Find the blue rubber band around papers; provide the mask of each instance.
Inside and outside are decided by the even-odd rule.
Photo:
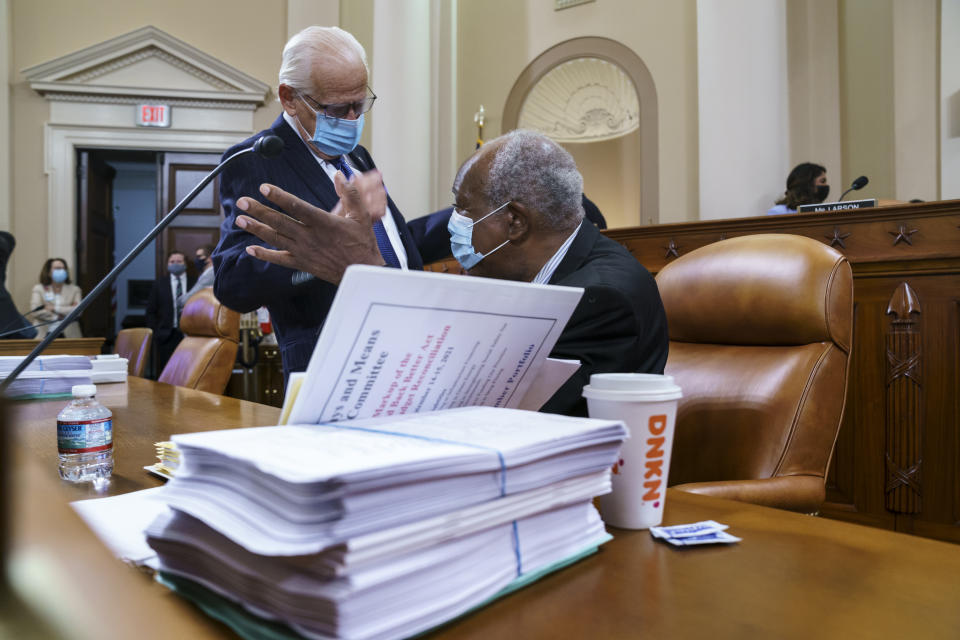
[[[500,497],[506,497],[506,481],[507,469],[503,453],[498,449],[477,444],[400,432],[377,429],[367,427],[351,426],[338,423],[324,423],[319,426],[327,426],[350,430],[415,439],[434,443],[458,445],[496,453],[500,466]],[[522,562],[517,521],[513,520],[512,525],[513,537],[518,576],[522,575]]]

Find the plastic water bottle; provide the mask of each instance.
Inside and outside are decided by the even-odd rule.
[[[95,399],[96,385],[76,385],[72,387],[73,401],[59,413],[57,420],[57,440],[59,456],[59,474],[61,478],[73,482],[81,482],[92,481],[102,483],[109,480],[113,469],[113,437],[112,412]]]

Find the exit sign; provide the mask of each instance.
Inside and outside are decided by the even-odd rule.
[[[139,104],[137,108],[136,125],[147,127],[170,127],[170,109],[169,105],[156,104],[152,105],[148,104]]]

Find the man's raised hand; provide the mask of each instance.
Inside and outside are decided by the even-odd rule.
[[[378,201],[377,191],[383,193],[382,181],[377,173],[357,175],[349,182],[338,172],[334,182],[341,199],[331,213],[316,207],[277,187],[267,184],[261,185],[260,191],[269,200],[288,214],[281,213],[251,198],[239,198],[236,206],[246,214],[237,216],[235,224],[276,248],[272,249],[252,244],[246,248],[247,253],[256,258],[282,266],[309,273],[320,279],[336,284],[340,282],[347,267],[352,264],[385,265],[373,233],[371,210],[377,211]]]

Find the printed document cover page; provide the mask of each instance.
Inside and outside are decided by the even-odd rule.
[[[392,416],[466,406],[518,407],[580,299],[583,289],[444,274],[352,265],[346,272],[318,341],[290,416],[289,424],[310,424]]]

